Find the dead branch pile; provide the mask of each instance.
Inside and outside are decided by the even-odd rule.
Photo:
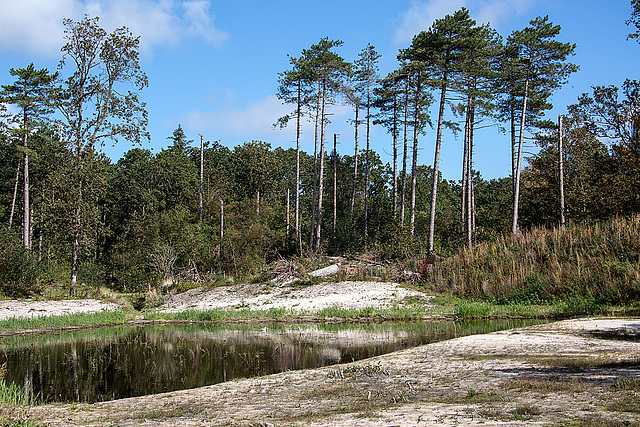
[[[269,279],[273,284],[278,285],[282,285],[303,277],[304,276],[299,266],[296,264],[283,259],[277,261],[269,275]]]

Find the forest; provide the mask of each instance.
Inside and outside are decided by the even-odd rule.
[[[0,90],[0,282],[5,296],[28,296],[49,283],[63,284],[73,296],[78,285],[111,286],[126,291],[145,291],[168,280],[213,281],[222,274],[241,276],[259,272],[272,262],[282,258],[374,252],[389,258],[446,258],[461,249],[537,227],[560,227],[567,223],[591,224],[640,213],[640,81],[629,78],[620,86],[596,86],[565,108],[569,113],[551,121],[546,115],[553,95],[580,66],[571,62],[576,45],[558,41],[562,27],[545,17],[534,18],[527,27],[503,37],[488,25],[477,25],[465,8],[435,21],[430,28],[416,35],[410,45],[398,52],[396,70],[383,77],[378,70],[379,53],[369,44],[351,62],[335,52],[342,42],[328,37],[289,57],[290,68],[273,77],[278,97],[292,112],[274,120],[274,126],[297,128],[297,149],[282,149],[258,138],[229,148],[214,140],[189,140],[179,123],[168,139],[168,147],[156,153],[144,147],[149,138],[143,89],[150,84],[139,63],[139,39],[124,26],[109,33],[100,26],[99,19],[65,20],[65,41],[58,70],[52,71],[32,65],[9,70],[13,81]],[[474,167],[474,131],[489,123],[497,125],[511,148],[511,176],[486,181]],[[464,144],[460,180],[444,180],[438,170],[444,131],[460,134]],[[339,154],[330,125],[332,107],[346,104],[353,108],[353,139],[342,136],[342,146],[354,147]],[[392,161],[385,163],[371,147],[371,130],[375,125],[386,129]],[[640,41],[640,0],[631,0],[629,42]],[[314,153],[302,152],[300,127],[305,121],[315,124]],[[114,163],[100,149],[115,142],[134,146]],[[433,151],[433,164],[417,164],[419,149]],[[535,144],[535,154],[526,155],[524,146]]]

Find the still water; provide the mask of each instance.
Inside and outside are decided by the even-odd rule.
[[[477,321],[469,322],[435,321],[433,322],[327,325],[181,325],[108,327],[77,332],[0,339],[0,372],[4,371],[4,380],[21,385],[37,402],[72,401],[95,402],[205,386],[238,378],[261,376],[284,371],[318,367],[358,360],[440,340],[522,326],[524,322],[502,321]]]

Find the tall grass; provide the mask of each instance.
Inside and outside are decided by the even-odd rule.
[[[61,328],[71,326],[87,326],[112,325],[124,323],[130,319],[130,314],[123,311],[102,311],[91,313],[79,313],[57,316],[46,316],[30,318],[11,318],[0,321],[0,331],[7,330],[42,329]]]
[[[7,405],[14,406],[26,406],[32,403],[29,393],[25,392],[25,389],[13,383],[7,383],[4,379],[0,379],[0,403]]]
[[[524,232],[515,237],[505,236],[494,241],[481,244],[472,249],[464,248],[451,258],[438,262],[430,273],[429,280],[435,291],[450,293],[459,296],[478,298],[500,304],[515,303],[536,304],[562,301],[571,312],[592,311],[594,306],[603,305],[630,304],[640,299],[640,215],[628,218],[618,218],[599,224],[582,225],[572,224],[563,229],[549,229],[539,228]]]

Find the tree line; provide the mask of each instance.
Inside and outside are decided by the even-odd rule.
[[[629,78],[622,87],[597,87],[569,107],[562,123],[543,120],[552,96],[578,67],[568,61],[576,45],[557,41],[561,27],[540,16],[504,39],[488,25],[477,25],[465,8],[435,21],[431,27],[415,36],[410,46],[397,52],[398,68],[382,78],[378,72],[379,53],[368,44],[351,63],[336,53],[342,42],[325,38],[289,59],[290,68],[278,75],[278,96],[292,111],[273,126],[296,126],[296,148],[285,150],[256,139],[231,148],[200,136],[199,144],[188,139],[180,124],[168,138],[169,146],[155,155],[140,144],[148,139],[147,114],[140,92],[149,84],[137,61],[139,40],[124,27],[109,33],[100,27],[98,18],[67,20],[62,58],[56,73],[30,66],[9,71],[15,83],[2,86],[3,125],[0,135],[0,215],[3,248],[0,275],[4,283],[67,282],[73,294],[78,280],[139,290],[181,274],[192,280],[232,271],[253,272],[280,256],[376,250],[394,256],[447,254],[456,249],[528,226],[557,224],[560,216],[560,161],[562,157],[566,217],[571,221],[591,221],[640,211],[639,82]],[[489,123],[502,129],[511,143],[512,175],[487,182],[474,167],[474,132]],[[462,176],[459,181],[444,180],[438,172],[444,129],[463,136]],[[338,154],[330,120],[331,108],[340,102],[353,106],[353,154]],[[371,126],[383,126],[388,132],[393,161],[385,164],[371,146]],[[101,145],[123,140],[139,144],[114,163],[101,153]],[[306,119],[314,124],[314,154],[301,151],[301,125]],[[421,144],[435,140],[434,163],[420,166],[416,157]],[[522,167],[526,135],[541,148]],[[638,28],[639,1],[632,0],[633,13],[627,23]],[[557,148],[562,133],[565,146]]]

